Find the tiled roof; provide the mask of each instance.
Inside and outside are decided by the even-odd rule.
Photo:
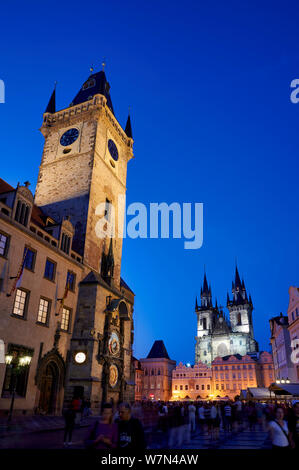
[[[14,188],[5,181],[4,180],[0,178],[0,194],[12,191],[16,188]]]
[[[147,358],[163,358],[170,359],[169,357],[165,346],[163,340],[156,340],[153,345],[151,349],[149,354],[148,354]]]

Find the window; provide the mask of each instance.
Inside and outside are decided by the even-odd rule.
[[[25,247],[24,252],[25,257],[24,264],[24,268],[25,268],[32,271],[34,270],[36,254],[36,252],[31,249],[30,249],[27,247]]]
[[[207,355],[207,351],[205,349],[204,354],[205,357]]]
[[[183,390],[183,385],[180,385],[180,390]]]
[[[70,247],[71,237],[64,233],[62,234],[61,243],[61,247],[60,245],[61,250],[67,254],[69,254]]]
[[[216,390],[219,390],[219,384],[217,382],[216,386]]]
[[[13,314],[21,317],[25,317],[27,306],[29,293],[26,291],[22,289],[17,289],[16,294],[13,310]]]
[[[73,272],[69,271],[68,270],[67,276],[67,280],[66,282],[68,285],[69,290],[74,291],[75,291],[75,284],[76,276]]]
[[[237,318],[237,325],[241,325],[242,324],[241,313],[238,313]]]
[[[196,390],[199,390],[199,385],[197,383],[196,388]]]
[[[51,261],[52,260],[47,259],[46,261],[44,277],[49,280],[53,281],[55,277],[56,267],[56,263]]]
[[[210,385],[208,383],[207,388],[207,390],[210,390]]]
[[[68,331],[69,327],[70,319],[70,309],[63,307],[61,323],[61,329],[65,331]]]
[[[160,369],[158,369],[158,371],[157,375],[162,375],[160,373]]]
[[[203,383],[201,388],[202,388],[203,391],[205,389],[205,385]]]
[[[154,370],[152,368],[151,373],[152,377],[154,374]]]
[[[44,324],[47,324],[48,322],[48,316],[50,309],[50,301],[46,299],[42,298],[40,298],[39,308],[38,313],[37,322]]]
[[[185,390],[188,390],[188,385],[185,385]]]
[[[229,390],[229,384],[226,384],[226,390]]]
[[[176,384],[175,386],[175,390],[178,390],[178,386]]]
[[[6,257],[7,255],[9,243],[9,236],[6,235],[0,232],[0,256]]]
[[[221,390],[224,390],[224,384],[221,384]]]
[[[203,329],[206,330],[207,328],[207,322],[206,318],[203,318]]]
[[[25,203],[19,200],[17,204],[17,206],[15,214],[15,220],[21,224],[25,226],[27,226],[29,214],[30,207]]]

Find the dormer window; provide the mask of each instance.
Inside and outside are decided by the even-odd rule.
[[[64,233],[62,234],[61,243],[61,247],[60,245],[61,250],[67,254],[69,254],[70,248],[71,237]]]
[[[21,224],[27,227],[28,221],[30,210],[30,206],[24,202],[23,202],[20,200],[18,200],[17,206],[15,214],[15,220]]]
[[[96,79],[89,79],[91,80],[87,80],[83,85],[82,90],[85,90],[89,88],[94,87],[96,83],[95,80]]]

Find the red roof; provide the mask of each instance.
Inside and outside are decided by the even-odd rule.
[[[15,190],[15,188],[14,188],[2,179],[0,177],[0,194],[8,192]]]

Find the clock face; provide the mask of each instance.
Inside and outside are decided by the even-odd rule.
[[[111,156],[115,161],[117,161],[119,157],[118,152],[116,145],[113,140],[109,139],[108,142],[108,149]]]
[[[79,135],[79,130],[75,128],[72,128],[68,130],[61,136],[60,140],[60,144],[63,146],[68,146],[74,143],[77,139]]]
[[[81,364],[85,362],[86,358],[86,354],[83,352],[80,352],[76,353],[75,357],[75,361],[79,364]]]
[[[118,369],[113,363],[110,367],[109,372],[109,383],[111,387],[115,387],[117,385],[118,379]]]
[[[120,345],[119,338],[116,332],[112,332],[109,339],[108,346],[108,347],[110,354],[114,355],[114,356],[118,354],[120,350]]]

